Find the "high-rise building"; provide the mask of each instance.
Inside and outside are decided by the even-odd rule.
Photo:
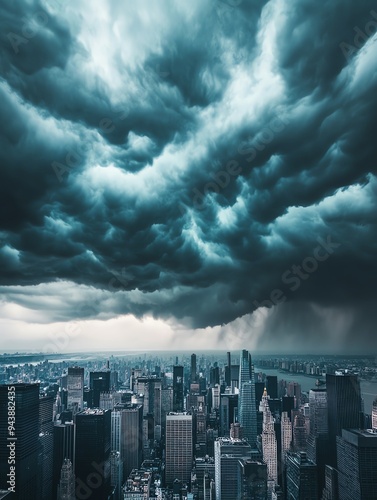
[[[68,367],[67,385],[68,395],[67,400],[67,404],[69,408],[75,408],[75,410],[83,410],[84,376],[84,368],[78,367]]]
[[[58,487],[57,500],[76,500],[75,489],[75,477],[73,468],[72,463],[69,459],[64,459],[61,469],[60,480]]]
[[[177,478],[180,481],[188,483],[190,479],[191,473],[193,453],[192,416],[192,415],[185,413],[172,413],[166,416],[166,464],[165,475],[166,483],[171,486]]]
[[[327,463],[336,467],[336,436],[341,436],[342,429],[355,429],[360,428],[361,412],[361,397],[359,380],[357,375],[350,374],[346,372],[337,372],[333,375],[328,373],[326,377],[328,413],[329,454]]]
[[[281,444],[282,442],[281,451],[281,459],[283,464],[287,463],[286,462],[286,456],[287,452],[291,450],[292,436],[292,425],[289,417],[287,412],[283,412],[281,419]]]
[[[197,380],[197,359],[196,354],[192,354],[191,357],[191,364],[190,377],[191,383],[195,383]]]
[[[372,410],[372,429],[377,432],[377,398],[373,401]]]
[[[277,376],[270,375],[266,375],[266,388],[269,395],[271,399],[275,399],[278,398],[278,380]]]
[[[337,453],[338,475],[339,500],[364,500],[377,498],[377,434],[370,430],[360,430],[356,429],[348,430],[342,429],[342,436],[337,436]]]
[[[123,476],[123,463],[121,459],[119,451],[111,451],[110,456],[110,472],[112,492],[112,500],[123,500],[122,494]]]
[[[16,500],[39,500],[38,476],[39,478],[38,461],[40,445],[38,440],[39,422],[39,384],[32,384],[18,383],[10,386],[6,385],[0,385],[0,489],[16,488],[12,497]]]
[[[287,481],[287,499],[292,500],[318,500],[317,471],[316,465],[308,459],[305,452],[293,453],[288,452],[287,457],[287,467],[286,471]]]
[[[231,353],[229,352],[227,352],[227,364],[225,368],[225,380],[226,386],[230,387],[231,385]]]
[[[90,372],[90,377],[89,381],[90,385],[90,389],[92,390],[92,407],[96,408],[100,408],[100,394],[103,392],[110,392],[110,370],[106,371],[102,371]]]
[[[53,410],[54,400],[53,396],[40,396],[39,401],[39,437],[40,449],[39,472],[39,482],[40,486],[39,493],[41,500],[51,500],[52,496],[53,457],[53,430],[54,426],[53,419]]]
[[[250,459],[251,453],[251,445],[244,440],[225,438],[218,438],[214,444],[215,468],[215,476],[216,500],[234,500],[236,493],[239,488],[241,470],[239,464],[239,458]]]
[[[58,421],[54,424],[53,433],[53,475],[52,488],[53,494],[52,498],[55,498],[57,492],[57,488],[61,478],[61,470],[65,459],[68,459],[72,463],[73,471],[75,467],[74,458],[75,460],[75,426],[74,421],[62,423]]]
[[[325,485],[325,467],[327,459],[328,447],[328,422],[327,399],[327,392],[325,388],[316,388],[309,391],[309,408],[310,430],[307,445],[307,457],[317,465],[318,479],[318,485],[319,493],[321,493]]]
[[[235,422],[235,410],[238,406],[238,394],[221,394],[220,399],[220,437],[229,437],[230,425]]]
[[[263,459],[267,466],[268,478],[272,480],[277,484],[278,482],[277,459],[277,443],[274,426],[274,422],[268,403],[268,397],[267,392],[265,389],[259,409],[263,414],[263,430],[261,436],[262,449]]]
[[[87,409],[80,412],[76,415],[76,439],[75,472],[77,485],[76,492],[77,496],[90,494],[90,499],[96,499],[100,500],[107,499],[111,491],[110,476],[110,456],[111,434],[111,410]]]
[[[182,412],[184,408],[184,399],[183,370],[183,366],[175,365],[173,368],[173,412]]]
[[[251,361],[251,356],[247,350],[242,350],[240,357],[239,386],[240,388],[238,404],[238,420],[243,430],[243,436],[253,448],[256,447],[257,435],[257,417],[255,401],[255,389],[254,368]]]
[[[250,459],[241,459],[238,460],[240,472],[240,480],[236,498],[242,500],[267,500],[267,468],[266,464],[258,461],[254,461]]]
[[[294,451],[297,452],[302,451],[306,451],[307,445],[307,434],[306,423],[304,415],[301,412],[294,416],[293,431],[293,443]]]
[[[325,484],[322,495],[321,500],[338,500],[338,473],[336,469],[328,465],[325,465]]]
[[[140,467],[142,461],[143,443],[143,412],[142,405],[130,403],[120,403],[115,406],[111,416],[111,445],[112,451],[119,451],[121,459],[123,462],[123,478],[128,477],[132,469],[136,469]]]

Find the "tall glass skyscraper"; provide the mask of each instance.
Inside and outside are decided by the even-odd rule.
[[[242,350],[240,358],[239,379],[239,389],[240,387],[238,405],[238,420],[243,429],[243,435],[252,448],[256,447],[257,437],[257,417],[255,399],[255,387],[254,368],[251,361],[251,356],[247,350]]]

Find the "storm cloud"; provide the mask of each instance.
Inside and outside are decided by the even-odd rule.
[[[72,3],[39,1],[4,2],[0,8],[1,29],[0,98],[1,117],[0,158],[0,292],[3,301],[35,312],[26,320],[41,322],[101,319],[130,314],[142,319],[148,315],[191,330],[219,326],[218,337],[238,335],[264,349],[274,350],[285,338],[286,346],[342,345],[346,349],[357,334],[361,347],[377,346],[374,334],[376,290],[377,202],[376,154],[377,106],[377,13],[373,2],[294,0],[228,0],[139,2],[125,5],[114,0]]]

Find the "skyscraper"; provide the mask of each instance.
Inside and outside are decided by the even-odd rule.
[[[356,429],[348,430],[342,429],[342,436],[337,436],[337,453],[338,475],[339,500],[364,500],[377,498],[377,435],[370,430],[365,431]]]
[[[127,478],[132,469],[138,469],[142,463],[143,441],[143,412],[142,405],[130,403],[123,403],[115,405],[111,418],[111,443],[112,451],[119,451],[121,459],[123,462],[123,478]]]
[[[123,471],[123,463],[121,459],[119,451],[111,451],[110,456],[110,467],[111,483],[113,495],[112,500],[122,500]]]
[[[326,376],[328,415],[329,452],[328,464],[336,466],[336,436],[341,436],[342,429],[356,429],[360,428],[361,411],[361,403],[360,384],[357,375],[350,374],[346,372],[337,372],[333,375],[327,374]]]
[[[106,371],[90,372],[90,388],[92,391],[92,407],[97,408],[100,406],[100,396],[101,392],[110,392],[110,370]]]
[[[183,374],[183,366],[175,365],[173,368],[173,412],[182,412],[184,408],[184,397]]]
[[[166,416],[166,461],[165,478],[168,485],[172,486],[175,479],[188,483],[190,479],[191,475],[193,452],[192,417],[192,415],[184,413],[172,413]]]
[[[251,445],[244,440],[225,438],[218,438],[214,444],[215,466],[215,476],[216,500],[234,500],[239,486],[241,470],[239,464],[239,459],[243,458],[247,460],[250,459],[251,453]]]
[[[292,500],[318,500],[317,471],[316,465],[312,461],[308,460],[305,452],[301,452],[297,453],[287,453],[287,499]]]
[[[53,412],[54,398],[51,396],[40,396],[39,401],[39,432],[40,454],[39,480],[40,486],[39,492],[41,500],[50,500],[52,496],[53,457],[53,429],[54,425],[53,420]]]
[[[61,423],[60,421],[55,423],[53,430],[53,478],[52,485],[53,497],[54,499],[57,493],[57,488],[61,478],[61,470],[65,459],[69,459],[72,464],[73,470],[74,472],[75,465],[74,461],[75,457],[75,424],[72,422]]]
[[[293,431],[293,443],[294,451],[298,452],[301,451],[306,451],[307,445],[307,433],[305,419],[304,415],[301,412],[294,416]]]
[[[327,398],[327,392],[325,388],[316,388],[309,391],[309,408],[310,430],[307,446],[307,457],[317,465],[318,477],[318,483],[319,493],[322,492],[325,485],[325,465],[327,460],[328,446],[328,421]]]
[[[252,499],[255,500],[267,500],[267,467],[265,463],[240,458],[238,462],[240,470],[240,482],[237,494],[237,499],[246,500]]]
[[[74,408],[77,410],[83,409],[83,403],[84,381],[84,368],[78,367],[68,367],[67,387],[68,393],[67,404],[69,408]]]
[[[38,439],[39,423],[39,384],[30,384],[18,383],[11,386],[5,385],[0,385],[0,489],[8,490],[12,485],[11,481],[14,480],[15,494],[11,497],[17,500],[39,500],[38,479],[39,474],[38,465],[38,458],[40,447]],[[11,424],[7,424],[9,415],[15,419],[10,420]],[[7,463],[9,458],[12,463]]]
[[[238,394],[221,394],[220,399],[220,436],[229,437],[230,425],[235,422],[235,410],[238,406]]]
[[[281,449],[282,456],[281,458],[284,465],[286,462],[286,453],[290,450],[291,446],[292,438],[292,425],[289,417],[287,412],[283,412],[281,419],[281,435],[282,451]]]
[[[196,354],[192,354],[191,357],[191,364],[190,377],[191,383],[192,383],[196,382],[197,378],[197,359]]]
[[[110,481],[110,454],[111,432],[111,410],[87,409],[80,412],[76,415],[76,441],[75,472],[77,485],[76,492],[77,496],[90,494],[90,500],[94,499],[102,500],[107,498],[110,493],[111,488]]]
[[[252,447],[256,447],[257,435],[257,417],[255,401],[255,389],[254,368],[251,362],[251,357],[247,350],[242,350],[240,357],[239,386],[240,388],[238,404],[238,420],[243,430],[243,435]]]
[[[261,437],[263,460],[267,465],[268,477],[273,480],[277,484],[278,479],[277,464],[277,442],[274,427],[274,422],[268,403],[268,397],[267,392],[265,389],[260,406],[260,409],[263,413],[263,429]]]
[[[75,477],[73,469],[72,463],[69,459],[65,459],[61,468],[60,480],[58,488],[57,500],[76,500],[75,491]]]

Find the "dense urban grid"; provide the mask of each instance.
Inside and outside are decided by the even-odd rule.
[[[246,349],[239,353],[168,353],[92,355],[4,355],[0,357],[0,498],[38,500],[109,499],[114,500],[127,499],[296,500],[377,499],[377,397],[365,405],[367,393],[361,384],[377,382],[377,362],[373,357],[306,357],[252,356]],[[306,391],[299,382],[304,377],[312,388]]]

